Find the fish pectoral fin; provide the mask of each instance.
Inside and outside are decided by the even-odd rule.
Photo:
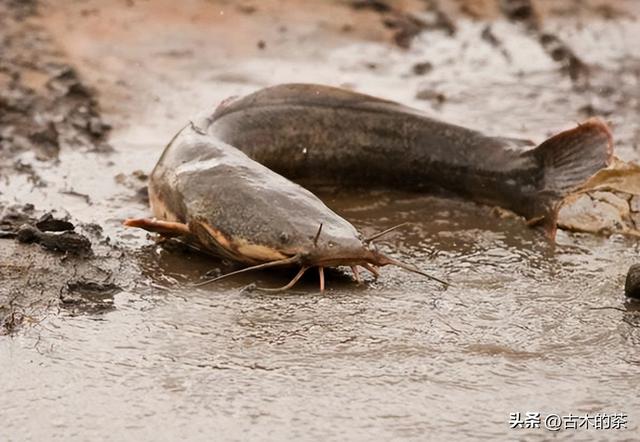
[[[143,229],[147,231],[157,233],[167,237],[188,235],[191,233],[187,224],[176,222],[166,221],[149,218],[138,218],[134,219],[130,218],[125,220],[122,224],[128,227],[134,227]]]

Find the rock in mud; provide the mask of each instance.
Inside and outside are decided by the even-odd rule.
[[[578,194],[567,199],[559,211],[557,225],[561,228],[566,230],[575,231],[597,233],[616,232],[624,229],[625,223],[623,219],[623,215],[620,211],[617,205],[620,201],[609,201],[604,198],[599,199],[593,198],[587,194]],[[610,193],[611,197],[616,196]],[[628,205],[626,210],[628,213]]]
[[[38,229],[44,232],[61,232],[74,230],[75,227],[73,223],[70,222],[66,219],[56,219],[50,211],[41,216],[35,225]]]
[[[91,254],[91,243],[88,238],[75,232],[69,231],[64,231],[59,233],[45,232],[30,224],[26,224],[21,227],[17,233],[17,240],[23,243],[36,243],[48,250],[74,254],[79,255],[87,255]]]
[[[37,219],[34,206],[29,204],[23,206],[17,205],[7,207],[0,212],[0,238],[15,238],[22,243],[38,243],[47,250],[58,251],[78,255],[86,255],[91,254],[91,243],[87,237],[73,231],[75,227],[67,218],[56,218],[52,212],[47,212]]]
[[[606,203],[612,206],[617,210],[619,214],[621,219],[627,219],[630,213],[629,201],[611,192],[601,191],[591,192],[590,195],[592,199]]]
[[[629,269],[627,275],[625,283],[625,294],[627,297],[640,300],[640,264],[633,264]]]

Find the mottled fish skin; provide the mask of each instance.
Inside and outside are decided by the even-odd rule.
[[[422,112],[397,103],[346,90],[326,86],[306,84],[287,84],[264,89],[245,97],[223,103],[210,118],[208,132],[247,153],[250,157],[288,178],[346,182],[362,186],[394,186],[417,191],[444,188],[480,202],[501,206],[531,219],[548,216],[554,225],[557,204],[569,191],[609,163],[611,156],[611,136],[605,124],[594,120],[551,139],[536,149],[530,148],[535,144],[526,140],[487,136],[477,131],[435,120]],[[564,143],[571,148],[562,152]]]
[[[157,219],[186,223],[198,242],[210,251],[236,261],[252,264],[277,260],[296,255],[305,255],[308,260],[319,259],[315,256],[332,256],[336,262],[364,259],[369,253],[356,229],[347,221],[333,212],[318,198],[307,190],[248,158],[245,154],[217,138],[205,134],[194,125],[187,125],[168,145],[151,175],[149,190],[152,209]],[[313,244],[321,223],[322,229],[318,242]]]

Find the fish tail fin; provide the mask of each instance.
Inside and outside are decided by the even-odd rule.
[[[556,225],[559,207],[563,199],[598,171],[606,167],[611,163],[613,156],[613,139],[610,129],[601,119],[591,118],[574,128],[562,132],[547,139],[531,152],[540,162],[542,166],[542,175],[540,185],[534,199],[534,205],[530,224],[542,223],[550,237],[555,237]]]

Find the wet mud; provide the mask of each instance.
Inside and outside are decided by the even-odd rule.
[[[280,286],[294,276],[288,272],[256,272],[195,289],[191,285],[235,268],[173,242],[161,244],[143,233],[122,228],[123,218],[148,216],[147,177],[166,143],[197,112],[214,108],[223,99],[277,83],[304,81],[345,87],[412,105],[441,119],[498,135],[541,140],[593,115],[605,119],[613,129],[616,155],[626,162],[638,162],[640,97],[639,8],[634,1],[351,1],[303,2],[152,1],[38,1],[0,1],[0,335],[2,440],[125,438],[209,440],[214,435],[231,440],[449,439],[454,433],[462,438],[547,440],[554,435],[543,430],[508,430],[511,411],[571,414],[627,412],[629,430],[597,432],[598,440],[633,439],[639,428],[640,309],[624,296],[625,274],[638,257],[637,237],[615,233],[637,227],[638,206],[633,185],[624,191],[606,186],[576,195],[573,208],[579,216],[598,204],[601,218],[578,221],[602,235],[561,230],[555,244],[516,217],[448,195],[310,186],[328,205],[368,235],[403,222],[411,223],[378,241],[383,252],[451,280],[449,289],[392,268],[359,287],[341,270],[327,274],[327,293],[319,294],[317,275],[309,275],[291,292],[275,295],[252,290],[256,286]],[[593,432],[564,430],[561,437],[592,441]]]

